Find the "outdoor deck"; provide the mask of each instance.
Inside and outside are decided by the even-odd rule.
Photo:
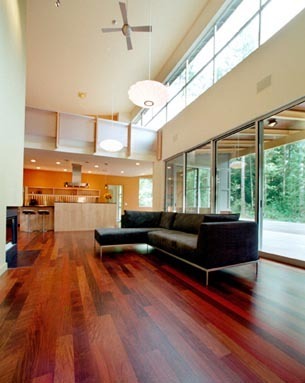
[[[266,253],[274,254],[288,258],[292,259],[296,259],[301,261],[305,261],[305,224],[301,223],[296,223],[264,220],[263,231],[263,236],[262,251]]]

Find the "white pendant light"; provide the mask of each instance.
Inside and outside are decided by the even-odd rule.
[[[143,80],[145,81],[140,81],[136,83],[129,88],[128,94],[129,98],[134,104],[143,108],[161,107],[161,106],[165,105],[168,100],[168,88],[163,84],[159,82],[151,80]]]
[[[105,139],[100,142],[99,144],[100,148],[106,151],[111,152],[118,152],[123,148],[123,144],[118,140],[113,138],[108,138],[110,139]],[[111,107],[111,128],[113,131],[114,125],[113,127],[114,117],[114,91],[112,88]]]
[[[112,139],[106,139],[102,141],[101,141],[99,145],[103,150],[110,152],[116,152],[120,151],[123,147],[123,145],[120,141]]]
[[[230,163],[230,168],[233,169],[240,169],[244,167],[245,165],[240,161],[242,160],[235,160]]]
[[[235,148],[235,156],[233,161],[230,161],[229,166],[232,169],[244,169],[246,165],[246,164],[244,161],[244,157],[240,156],[240,149],[239,140],[240,132],[237,132],[237,140]]]
[[[157,81],[150,80],[151,64],[151,47],[152,31],[149,35],[149,51],[148,60],[149,64],[148,69],[148,80],[139,81],[129,87],[128,94],[129,98],[134,104],[143,108],[147,108],[160,107],[164,106],[168,100],[169,96],[168,87],[161,83]],[[151,25],[151,0],[150,3],[150,18],[149,25]]]

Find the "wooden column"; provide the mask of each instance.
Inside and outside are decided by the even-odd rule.
[[[60,113],[58,112],[56,112],[56,142],[55,146],[56,144],[56,149],[58,149],[60,145],[60,117]]]
[[[157,160],[162,160],[162,132],[160,129],[157,133],[157,150],[156,154]]]
[[[130,157],[131,155],[131,131],[132,127],[130,123],[128,126],[127,137],[127,144],[126,157]]]

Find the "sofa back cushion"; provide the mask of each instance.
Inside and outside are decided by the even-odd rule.
[[[172,229],[190,233],[197,234],[198,234],[200,226],[203,220],[203,214],[181,213],[177,213],[174,220]]]
[[[172,227],[176,214],[175,212],[162,212],[161,214],[160,225],[158,225],[162,228],[168,229],[172,229]]]
[[[160,222],[161,214],[161,212],[145,211],[137,211],[125,210],[123,215],[122,216],[121,226],[125,228],[145,228],[158,227]]]
[[[234,221],[238,221],[240,216],[239,212],[235,214],[204,214],[203,222],[223,222]]]

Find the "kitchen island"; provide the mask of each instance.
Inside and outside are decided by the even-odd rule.
[[[102,227],[107,228],[113,228],[117,226],[116,217],[116,203],[76,203],[54,202],[54,232],[63,231],[80,231],[91,230]]]

